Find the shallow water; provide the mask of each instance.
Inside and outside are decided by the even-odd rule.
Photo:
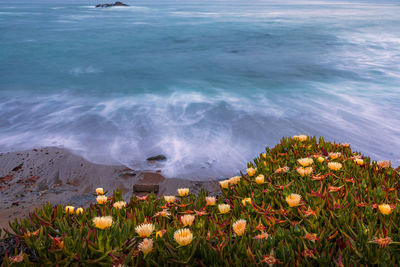
[[[206,178],[234,175],[267,146],[273,146],[284,136],[303,134],[323,136],[328,140],[351,143],[353,148],[377,160],[390,159],[395,166],[400,164],[400,2],[274,1],[125,1],[132,7],[96,9],[92,6],[100,1],[20,1],[2,0],[0,6],[0,152],[11,151],[41,146],[58,146],[68,148],[94,162],[109,164],[123,163],[134,168],[153,168],[143,163],[148,156],[163,154],[169,158],[162,166],[163,174],[171,177]]]

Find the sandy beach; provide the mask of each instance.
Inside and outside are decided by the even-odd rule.
[[[220,193],[218,181],[192,181],[176,178],[164,178],[161,173],[155,173],[135,171],[124,166],[113,166],[94,164],[79,156],[75,155],[64,149],[53,147],[48,147],[16,152],[0,153],[0,202],[4,204],[0,205],[0,228],[7,227],[8,221],[27,216],[37,207],[44,203],[49,202],[55,205],[60,204],[70,204],[76,206],[86,206],[95,200],[93,193],[97,187],[102,187],[111,192],[118,188],[123,192],[124,199],[128,200],[134,194],[143,195],[147,192],[137,192],[133,190],[135,185],[142,185],[136,188],[145,191],[158,186],[158,194],[165,195],[176,194],[176,188],[187,187],[193,192],[198,192],[202,189],[208,190],[212,194],[216,195]]]

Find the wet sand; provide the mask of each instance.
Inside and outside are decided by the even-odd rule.
[[[135,184],[152,185],[158,185],[159,189],[158,194],[164,195],[175,194],[178,187],[189,187],[191,191],[196,193],[203,189],[208,190],[213,196],[220,193],[218,181],[193,181],[176,178],[164,178],[161,173],[153,173],[136,171],[123,166],[114,166],[94,164],[62,148],[48,147],[17,152],[4,153],[0,154],[0,207],[0,228],[8,227],[8,221],[28,216],[34,209],[47,202],[54,204],[68,204],[76,206],[86,206],[95,200],[93,193],[97,187],[102,187],[110,192],[118,188],[122,191],[125,201],[135,194],[147,194],[134,192],[133,188]]]

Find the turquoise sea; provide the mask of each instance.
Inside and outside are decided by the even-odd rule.
[[[207,178],[234,175],[267,146],[274,146],[282,136],[301,134],[324,136],[327,140],[351,143],[353,148],[378,160],[391,160],[395,166],[400,164],[400,1],[310,1],[188,0],[174,1],[149,0],[123,1],[132,6],[125,8],[94,8],[95,4],[109,1],[72,1],[64,0],[42,1],[0,0],[0,153],[44,146],[64,147],[96,163],[123,164],[140,169],[160,168],[168,177]],[[160,166],[153,167],[145,163],[146,157],[164,153],[169,159]]]

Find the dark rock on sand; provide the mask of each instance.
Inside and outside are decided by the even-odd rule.
[[[133,186],[133,190],[136,192],[149,192],[147,193],[154,192],[158,192],[159,190],[159,184],[165,180],[165,179],[162,175],[155,173],[142,173],[139,178],[139,179],[135,185]]]
[[[154,156],[147,158],[147,161],[164,161],[168,158],[166,156],[159,154],[161,155]]]
[[[100,4],[96,5],[97,9],[99,7],[108,7],[123,6],[130,6],[121,2],[118,1],[112,4]]]

